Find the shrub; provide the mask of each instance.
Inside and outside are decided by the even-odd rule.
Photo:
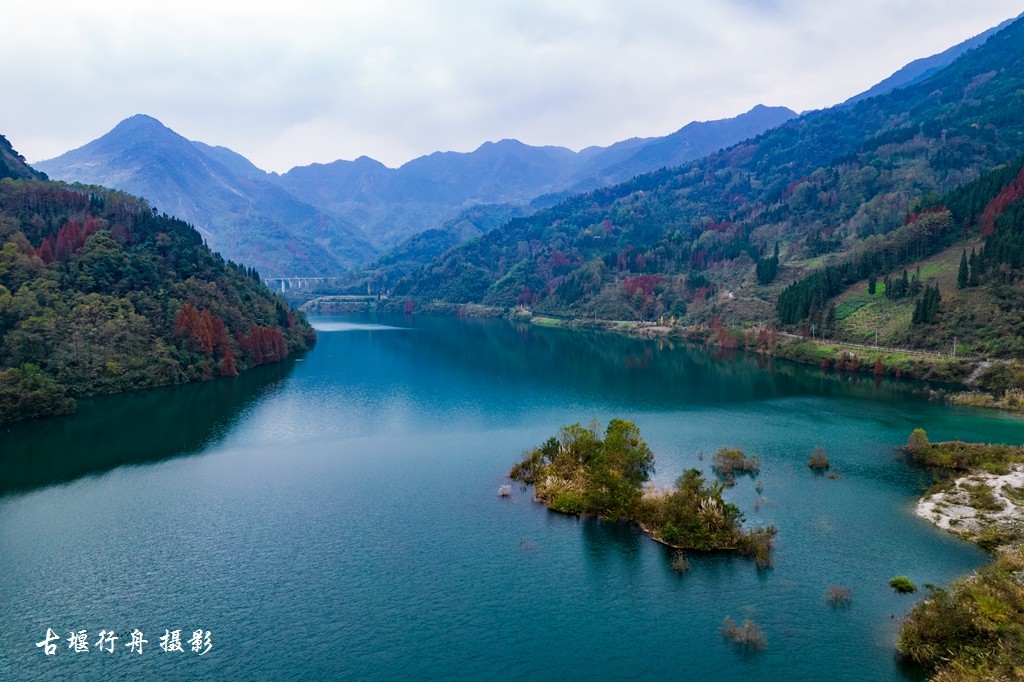
[[[743,473],[757,473],[759,469],[758,458],[754,455],[747,457],[741,449],[730,449],[722,447],[714,456],[712,462],[712,469],[721,476],[731,480],[737,471]]]
[[[975,483],[964,482],[960,484],[960,488],[967,492],[970,506],[980,511],[989,511],[996,512],[1004,510],[1005,506],[995,495],[992,487],[983,482]]]
[[[824,448],[819,446],[814,449],[811,456],[808,461],[808,466],[813,470],[822,472],[830,468],[830,462],[828,457],[826,456]]]
[[[579,496],[568,492],[562,492],[556,494],[551,501],[550,506],[551,509],[562,513],[571,514],[583,514],[586,510],[584,502]]]
[[[661,528],[660,532],[661,538],[666,542],[672,545],[679,544],[681,537],[679,529],[673,523],[667,523]]]
[[[778,533],[775,526],[770,525],[765,527],[755,528],[745,533],[739,537],[739,545],[741,550],[745,555],[753,558],[758,568],[768,568],[772,566],[772,551],[774,547],[774,536]]]
[[[916,591],[916,586],[907,576],[895,576],[889,580],[889,585],[898,593],[912,593]]]
[[[924,447],[928,446],[929,442],[928,438],[924,429],[920,428],[916,428],[912,432],[905,447],[907,451],[913,454],[917,452]]]
[[[673,553],[672,557],[671,566],[676,572],[681,573],[688,571],[690,569],[690,565],[684,551],[678,550]]]
[[[762,650],[766,648],[767,643],[763,632],[757,623],[749,619],[744,621],[741,625],[737,625],[730,617],[726,617],[723,621],[721,632],[723,637],[749,650]]]
[[[851,601],[851,589],[838,585],[830,585],[827,590],[826,594],[828,601],[834,605],[848,605]]]

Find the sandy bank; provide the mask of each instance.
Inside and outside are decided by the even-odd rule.
[[[1024,465],[1013,465],[1009,474],[999,475],[984,473],[971,474],[957,479],[951,488],[925,496],[918,502],[915,512],[918,516],[946,530],[973,541],[990,536],[996,545],[1018,545],[1024,536]],[[980,486],[984,486],[991,490],[991,498],[987,498]]]

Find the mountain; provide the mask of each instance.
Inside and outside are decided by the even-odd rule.
[[[955,254],[985,247],[974,210],[945,208],[966,203],[951,194],[989,172],[1015,162],[1024,150],[1024,20],[1017,20],[927,79],[856,103],[804,115],[756,137],[677,168],[656,171],[617,185],[574,196],[551,208],[514,220],[478,239],[451,250],[395,287],[397,297],[414,299],[422,307],[438,300],[453,304],[471,302],[509,308],[524,303],[538,312],[582,318],[647,319],[676,315],[694,323],[718,320],[728,323],[781,322],[798,330],[827,324],[829,305],[841,289],[831,266],[866,258],[861,275],[902,280],[901,270],[934,255],[938,246],[956,248]],[[947,342],[947,332],[913,320],[913,300],[900,299],[899,325],[887,327],[891,340],[936,347]],[[1010,255],[984,260],[982,280],[1009,285],[1021,278]],[[973,200],[983,208],[994,201],[1004,209],[1015,195],[1012,179]],[[785,310],[775,308],[786,285],[807,279],[809,295]],[[1016,310],[1024,292],[1013,289],[986,310]],[[922,297],[930,270],[925,267],[914,296]],[[1011,344],[985,346],[984,350],[1004,354]],[[865,340],[878,326],[855,330]],[[939,319],[952,319],[953,312],[938,307]],[[1000,246],[1002,253],[1014,253],[1012,244]],[[1024,329],[1013,328],[1017,339],[1024,338]]]
[[[796,112],[784,107],[769,107],[759,104],[749,111],[734,118],[712,121],[690,123],[668,136],[644,141],[623,159],[614,159],[622,151],[614,146],[595,155],[578,174],[584,177],[575,183],[577,188],[588,189],[618,183],[645,172],[658,169],[679,166],[746,139],[752,138],[797,116]]]
[[[144,200],[99,186],[72,185],[44,180],[20,163],[19,178],[0,182],[0,422],[67,413],[75,408],[73,398],[231,376],[253,366],[282,359],[311,345],[315,337],[311,326],[260,283],[256,270],[224,260],[205,246],[199,233],[181,220],[158,215]],[[4,161],[21,158],[3,141]]]
[[[1016,19],[1008,19],[997,26],[933,56],[915,60],[900,69],[887,78],[867,90],[847,100],[844,104],[852,104],[865,99],[887,93],[894,89],[907,86],[925,79],[951,64],[964,53],[983,44],[993,35],[1013,23]]]
[[[362,226],[364,239],[386,251],[414,235],[456,218],[462,210],[478,205],[508,204],[524,205],[539,196],[593,188],[665,166],[674,166],[753,136],[796,115],[788,108],[759,106],[733,119],[691,123],[667,137],[625,140],[605,148],[591,147],[577,153],[562,147],[534,147],[515,140],[488,142],[469,153],[437,152],[413,160],[394,170],[368,158],[297,167],[273,179],[283,188],[305,202]]]
[[[139,114],[123,121],[104,136],[84,146],[36,165],[55,179],[108,186],[146,197],[163,211],[195,225],[214,249],[235,260],[257,267],[265,276],[335,276],[370,263],[375,256],[426,230],[438,229],[476,206],[525,206],[542,194],[553,197],[687,159],[751,136],[794,115],[789,109],[759,107],[734,119],[690,124],[666,138],[628,140],[605,148],[592,147],[577,153],[562,147],[534,147],[515,140],[488,141],[470,153],[436,152],[391,169],[368,157],[294,168],[284,175],[268,174],[231,149],[188,140],[151,117]]]
[[[137,115],[120,122],[112,131],[87,145],[37,165],[55,179],[112,187],[146,198],[165,212],[195,225],[215,250],[261,270],[266,275],[335,274],[368,260],[376,251],[357,235],[356,230],[342,220],[302,202],[267,180],[264,173],[232,151],[188,141],[150,116]]]

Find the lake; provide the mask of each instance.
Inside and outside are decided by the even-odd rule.
[[[480,320],[397,318],[318,318],[319,344],[302,358],[203,384],[80,401],[79,413],[69,418],[18,425],[0,433],[0,679],[259,680],[531,679],[918,680],[894,655],[896,627],[918,596],[896,595],[886,583],[895,574],[942,586],[990,561],[983,552],[916,519],[912,507],[931,478],[895,453],[914,427],[924,427],[930,438],[1022,442],[1024,422],[1014,416],[931,403],[922,384],[846,376],[754,357],[721,357],[684,344]],[[746,558],[689,552],[690,571],[673,572],[668,551],[631,527],[549,513],[517,484],[506,500],[497,491],[523,450],[540,444],[566,423],[633,419],[656,455],[656,483],[669,484],[686,468],[700,468],[711,479],[711,456],[723,445],[759,456],[762,492],[745,476],[724,494],[744,511],[747,525],[774,524],[778,529],[774,568],[760,571]],[[756,620],[768,638],[765,651],[745,652],[719,634],[723,618]],[[805,463],[816,445],[825,447],[837,479],[814,474]],[[825,598],[831,584],[851,589],[851,604],[837,608]],[[159,638],[179,629],[182,651],[162,651]],[[97,645],[101,631],[117,633],[113,654]],[[68,647],[83,629],[88,652]],[[136,629],[145,640],[141,654],[129,644]],[[43,653],[49,628],[57,653]]]

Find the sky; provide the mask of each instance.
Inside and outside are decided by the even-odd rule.
[[[484,142],[513,137],[531,145],[558,145],[573,149],[671,133],[691,121],[732,117],[760,103],[802,111],[830,106],[870,87],[912,60],[932,55],[1024,12],[1024,0],[866,0],[833,2],[818,0],[357,0],[266,2],[260,0],[92,1],[41,0],[5,4],[3,38],[0,42],[0,130],[30,162],[51,158],[101,136],[129,115],[148,113],[187,138],[234,149],[265,170],[282,172],[299,165],[368,156],[393,167],[433,151],[471,151]]]

